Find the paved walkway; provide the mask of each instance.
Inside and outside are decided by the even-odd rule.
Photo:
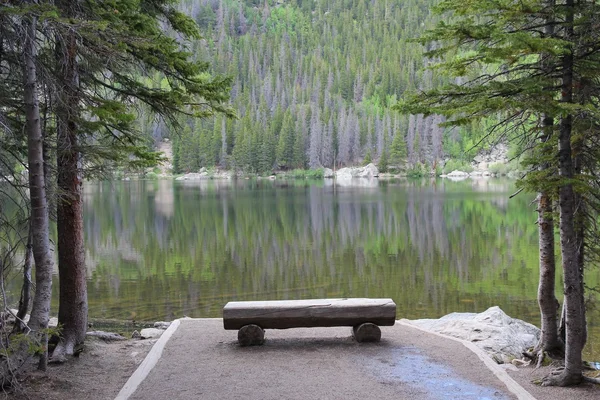
[[[489,363],[468,348],[461,342],[417,329],[401,322],[392,327],[382,327],[382,339],[380,343],[360,344],[351,339],[350,328],[316,328],[265,331],[267,340],[264,346],[243,348],[237,345],[237,331],[224,331],[221,319],[183,319],[173,323],[120,393],[117,400],[158,398],[171,400],[188,399],[251,399],[261,400],[280,399],[379,399],[412,399],[416,400],[457,399],[534,399],[488,358]]]

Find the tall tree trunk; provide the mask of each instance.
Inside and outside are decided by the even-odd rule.
[[[37,83],[37,69],[36,38],[37,18],[33,16],[24,20],[24,98],[26,113],[26,128],[28,139],[28,154],[31,215],[32,250],[36,267],[36,286],[33,304],[29,323],[29,327],[41,341],[44,350],[40,361],[39,369],[46,370],[47,348],[46,333],[42,331],[47,328],[49,319],[52,289],[52,274],[54,265],[49,237],[49,214],[44,171],[43,142],[38,96],[36,87]]]
[[[82,176],[79,164],[80,160],[77,120],[79,116],[79,82],[77,68],[77,45],[75,32],[71,30],[57,37],[55,51],[57,64],[59,68],[59,85],[57,89],[57,153],[58,189],[60,196],[57,207],[58,258],[59,266],[59,312],[58,319],[63,328],[60,340],[53,354],[52,361],[64,361],[66,356],[73,355],[77,347],[84,342],[87,325],[87,314],[88,310],[83,225]],[[64,15],[71,15],[70,9],[71,2],[57,1],[57,6],[63,10]]]
[[[538,299],[541,315],[541,337],[537,349],[538,367],[543,362],[545,352],[554,353],[563,351],[563,344],[558,335],[557,313],[559,304],[555,294],[555,278],[556,274],[555,257],[553,206],[552,198],[547,191],[540,191],[538,195],[538,221],[539,243],[539,274]],[[554,126],[554,117],[549,114],[544,114],[542,118],[542,135],[541,140],[542,152],[546,155],[555,150],[554,146],[548,146],[548,141],[552,139]],[[543,35],[551,38],[554,34],[553,16],[547,16]],[[542,54],[542,68],[548,71],[550,54]],[[556,0],[547,0],[546,5],[548,12],[552,12]],[[550,167],[547,162],[540,166],[540,170],[544,170]]]
[[[538,219],[539,241],[539,262],[540,272],[538,290],[538,301],[541,313],[541,335],[540,342],[537,347],[538,355],[538,361],[542,361],[544,352],[554,353],[561,352],[563,348],[563,344],[559,338],[558,333],[557,313],[559,305],[558,301],[555,295],[555,282],[554,223],[552,215],[552,200],[547,192],[540,192],[538,195]]]
[[[573,116],[569,114],[561,118],[559,133],[559,150],[558,157],[560,178],[562,182],[559,188],[560,236],[562,263],[564,278],[564,296],[566,323],[565,368],[559,375],[547,377],[544,381],[544,385],[555,385],[564,386],[578,384],[583,380],[583,371],[582,352],[585,342],[584,337],[585,331],[585,315],[582,280],[582,274],[579,269],[579,254],[577,246],[575,226],[575,195],[572,181],[574,177],[573,155],[571,145]],[[563,58],[563,69],[561,102],[568,104],[573,102],[573,74],[574,58],[571,50]],[[566,0],[565,40],[574,41],[573,21],[574,13],[574,0]]]
[[[47,328],[50,310],[52,275],[54,265],[49,237],[49,216],[44,174],[43,141],[37,89],[36,42],[35,44],[37,19],[32,17],[24,23],[25,32],[24,45],[24,98],[26,114],[26,130],[28,138],[28,156],[31,211],[31,222],[32,250],[36,268],[35,278],[36,284],[35,293],[29,325],[30,329],[37,331]]]

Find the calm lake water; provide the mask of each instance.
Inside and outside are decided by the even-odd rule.
[[[90,317],[144,320],[169,320],[186,315],[192,317],[220,317],[223,304],[232,300],[296,299],[335,297],[391,297],[398,305],[398,318],[436,318],[451,312],[480,312],[497,304],[508,314],[539,325],[539,313],[536,300],[538,274],[536,214],[531,195],[521,194],[509,200],[515,190],[513,182],[493,179],[457,182],[441,180],[385,182],[361,181],[353,186],[333,185],[329,182],[283,181],[144,181],[88,183],[85,187],[85,228],[89,274]],[[587,355],[600,360],[600,312],[589,311],[590,338]],[[600,284],[600,268],[587,271],[589,287]]]

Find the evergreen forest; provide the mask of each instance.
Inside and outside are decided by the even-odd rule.
[[[410,40],[440,20],[430,9],[435,0],[338,0],[310,1],[255,0],[247,1],[217,0],[185,0],[181,2],[182,12],[193,17],[202,29],[204,39],[193,42],[191,50],[198,59],[211,63],[214,73],[232,77],[231,103],[238,119],[218,115],[212,119],[184,121],[182,130],[174,131],[160,121],[144,121],[143,130],[157,141],[170,137],[174,146],[174,173],[194,172],[203,167],[219,167],[263,174],[280,169],[339,167],[379,161],[383,157],[391,166],[436,168],[445,157],[460,159],[472,154],[480,131],[469,128],[445,129],[439,125],[445,120],[440,116],[402,115],[388,109],[407,91],[423,90],[439,86],[441,80],[426,68],[430,62],[423,55],[424,47]]]

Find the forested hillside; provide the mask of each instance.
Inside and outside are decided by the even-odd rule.
[[[436,166],[444,156],[460,157],[473,146],[473,138],[438,126],[442,117],[402,116],[388,109],[408,89],[427,89],[437,84],[437,79],[427,69],[422,46],[408,41],[437,22],[429,9],[437,0],[298,0],[182,0],[181,9],[195,18],[202,29],[205,39],[192,44],[191,49],[197,57],[211,63],[215,73],[228,75],[233,78],[231,102],[238,115],[238,120],[226,120],[221,115],[214,119],[185,121],[183,131],[173,132],[159,122],[147,127],[157,141],[167,136],[174,141],[174,172],[196,171],[201,167],[217,166],[259,173],[268,173],[274,169],[311,168],[353,165],[385,157],[391,165],[402,164]]]

